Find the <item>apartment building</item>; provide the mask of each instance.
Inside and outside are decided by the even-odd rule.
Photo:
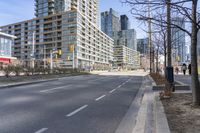
[[[114,57],[115,61],[114,64],[117,65],[118,68],[123,69],[136,69],[140,68],[140,53],[137,51],[122,45],[120,46],[115,46],[114,49]]]
[[[35,60],[36,66],[49,66],[50,55],[52,51],[59,50],[63,51],[61,55],[54,55],[54,64],[61,64],[58,66],[73,68],[82,68],[105,69],[109,66],[113,58],[113,40],[98,28],[98,6],[98,0],[73,0],[69,1],[59,0],[36,0],[36,14],[37,18],[13,24],[0,27],[3,32],[11,34],[17,36],[14,42],[13,52],[13,56],[17,57],[22,61],[24,65],[30,65],[30,60],[34,58]],[[49,6],[48,9],[54,11],[46,13],[41,11],[47,10],[39,8],[42,1],[47,4],[59,4],[55,1],[68,2],[63,5],[70,3],[70,6],[66,6],[67,9],[62,11],[58,11],[56,7]]]
[[[99,0],[35,0],[35,16],[37,17],[41,17],[48,16],[53,14],[65,12],[71,10],[76,10],[80,12],[86,19],[87,17],[89,21],[93,23],[98,25],[98,16],[99,10],[98,12],[99,6]]]

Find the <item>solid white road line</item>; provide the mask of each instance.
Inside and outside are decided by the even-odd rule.
[[[72,112],[65,116],[69,117],[74,115],[87,107],[89,106],[87,105],[85,105],[81,107]]]
[[[112,93],[117,90],[115,89],[112,90],[108,93]]]
[[[43,128],[39,130],[34,133],[42,133],[48,129],[49,128]]]
[[[51,91],[56,90],[62,89],[69,86],[68,84],[67,86],[63,86],[50,89],[43,90],[39,91],[43,93]]]
[[[122,86],[120,85],[117,87],[120,88]]]
[[[105,97],[107,95],[103,95],[98,98],[94,100],[97,101],[98,101]]]

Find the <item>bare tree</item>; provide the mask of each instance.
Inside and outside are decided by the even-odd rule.
[[[127,4],[131,7],[131,11],[133,15],[141,20],[147,20],[151,19],[152,23],[157,24],[159,25],[161,22],[162,26],[161,24],[162,27],[167,27],[168,23],[169,24],[167,20],[165,19],[160,20],[157,16],[162,9],[168,4],[170,5],[170,8],[181,16],[185,18],[185,22],[190,24],[192,28],[184,28],[180,26],[175,23],[170,23],[170,26],[181,30],[188,34],[191,38],[191,59],[192,57],[191,63],[192,71],[191,80],[192,86],[191,84],[193,95],[193,105],[200,105],[200,88],[198,74],[197,53],[197,34],[200,28],[200,15],[197,6],[199,2],[199,0],[175,0],[167,1],[168,3],[167,2],[166,4],[166,0],[121,0],[122,2]],[[147,14],[147,9],[146,11],[148,5],[151,5],[151,10],[152,14],[154,14],[150,19]],[[164,13],[163,17],[166,18],[166,16]]]

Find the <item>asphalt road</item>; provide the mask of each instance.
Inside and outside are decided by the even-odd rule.
[[[86,76],[67,77],[56,81],[10,88],[0,90],[0,133],[115,133],[115,131],[122,120],[134,99],[142,83],[143,78],[142,76],[120,75],[115,75],[111,76],[107,75],[88,75]]]

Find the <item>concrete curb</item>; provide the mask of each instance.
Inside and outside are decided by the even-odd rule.
[[[153,109],[154,107],[153,111],[154,109],[154,125],[155,127],[154,132],[157,133],[171,133],[169,127],[166,115],[164,109],[163,105],[159,98],[159,92],[154,92],[154,99],[153,103],[154,101],[153,107],[154,105]],[[152,82],[152,85],[156,85],[154,80],[153,80],[151,76],[149,76]]]
[[[154,112],[154,95],[152,89],[152,84],[153,82],[150,76],[145,76],[141,87],[135,99],[129,109],[125,116],[121,122],[118,128],[115,133],[137,133],[152,132],[155,130],[154,127],[154,116],[153,118]]]
[[[63,77],[59,77],[48,79],[34,81],[22,82],[12,84],[4,85],[0,85],[0,89],[2,89],[14,87],[26,85],[34,84],[41,83],[45,82],[54,81],[68,77],[73,76],[83,76],[81,75],[69,75],[71,74],[67,75]]]
[[[0,86],[0,89],[10,88],[15,87],[26,85],[34,84],[46,82],[59,80],[59,78],[53,78],[55,79],[41,80],[28,82],[24,82],[12,84],[4,85]]]
[[[177,81],[174,81],[181,85],[188,85],[183,83],[183,82],[175,80]]]
[[[190,90],[190,86],[186,85],[175,85],[175,91],[180,90],[186,90],[184,91],[189,90]],[[155,91],[163,91],[165,86],[163,85],[156,85],[158,86],[153,86],[152,90],[153,89]]]
[[[149,75],[148,76],[148,77],[152,83],[152,86],[156,86],[156,84],[152,77]]]
[[[159,98],[159,93],[154,93],[154,111],[155,127],[155,132],[158,133],[170,133],[170,131],[166,115],[164,109],[163,105]]]

